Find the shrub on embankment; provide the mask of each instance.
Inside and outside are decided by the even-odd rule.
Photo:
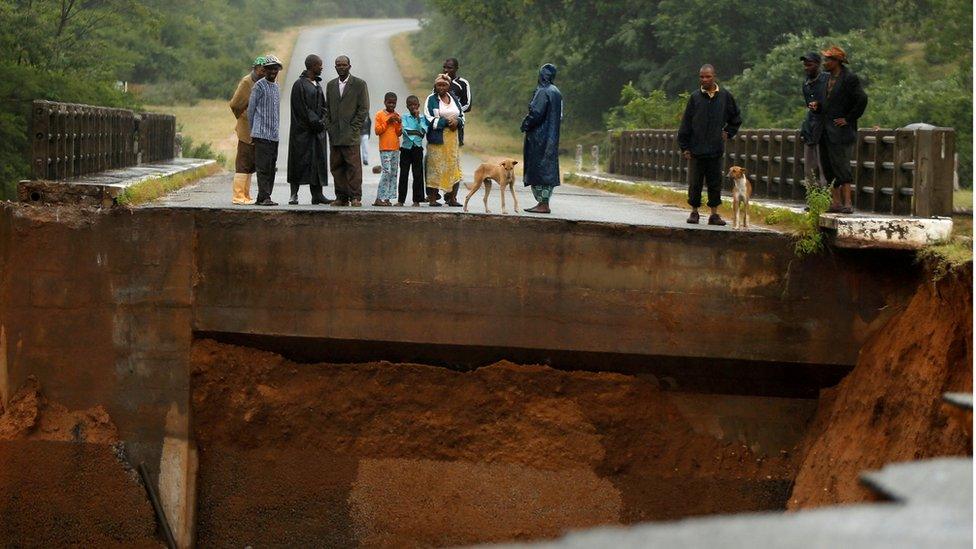
[[[858,482],[858,475],[865,470],[879,468],[887,463],[936,457],[972,455],[971,418],[957,418],[955,410],[941,399],[944,392],[972,392],[973,333],[972,328],[972,261],[933,281],[929,267],[904,310],[898,313],[862,347],[856,367],[838,386],[822,391],[819,407],[805,444],[803,460],[788,505],[793,509],[873,500],[872,494]]]

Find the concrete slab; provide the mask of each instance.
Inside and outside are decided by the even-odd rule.
[[[943,396],[944,400],[960,408],[971,410],[973,409],[973,393],[946,392]]]
[[[65,181],[53,181],[29,180],[21,181],[18,186],[18,200],[23,202],[66,203],[106,207],[110,207],[116,199],[125,189],[150,179],[164,178],[214,165],[216,161],[208,159],[177,158],[168,161],[146,164],[115,170],[110,170]]]
[[[894,465],[870,474],[877,483],[898,496],[902,503],[884,503],[830,507],[793,513],[766,513],[690,519],[666,523],[650,523],[633,527],[601,528],[572,533],[559,540],[537,544],[492,545],[496,547],[587,548],[594,547],[636,548],[657,547],[682,548],[822,548],[845,547],[882,548],[946,547],[971,548],[973,543],[972,498],[972,460],[967,458],[931,460]]]
[[[941,217],[932,218],[902,217],[874,215],[865,215],[823,214],[820,218],[820,227],[833,233],[833,242],[837,247],[854,248],[918,249],[947,240],[951,234],[953,224],[951,218]]]
[[[939,458],[922,461],[887,464],[881,470],[865,472],[861,476],[861,481],[874,491],[894,501],[911,505],[929,504],[957,508],[972,508],[973,496],[973,461],[968,458]]]

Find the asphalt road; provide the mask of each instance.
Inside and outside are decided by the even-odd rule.
[[[311,53],[319,55],[325,62],[323,83],[335,77],[333,62],[337,55],[350,56],[353,74],[365,80],[369,86],[371,115],[382,108],[383,95],[388,91],[396,92],[400,100],[398,107],[401,111],[408,92],[389,45],[389,38],[403,32],[419,30],[418,21],[410,19],[390,19],[355,22],[310,29],[303,32],[296,42],[287,75],[279,76],[278,82],[282,89],[281,136],[276,182],[272,197],[279,204],[278,209],[337,209],[330,206],[311,206],[308,186],[301,189],[299,206],[287,206],[289,187],[286,180],[288,133],[290,122],[289,96],[291,87],[304,68],[304,58]],[[563,184],[557,188],[551,201],[552,217],[570,220],[612,222],[640,225],[686,227],[687,209],[658,205],[604,192]],[[205,179],[198,184],[181,190],[155,202],[153,206],[219,208],[262,208],[255,206],[232,206],[230,175],[222,174]],[[364,167],[363,182],[363,209],[390,212],[401,208],[379,208],[371,206],[375,198],[379,179],[369,168],[378,163],[378,140],[374,134],[370,140],[369,167]],[[462,172],[469,182],[481,160],[469,154],[461,154]],[[521,209],[535,205],[530,190],[517,181],[516,192]],[[493,215],[500,215],[500,195],[496,184],[488,203]],[[403,210],[414,212],[460,212],[460,208],[430,208],[426,205],[419,208],[408,207]],[[484,215],[481,191],[471,199],[470,213]],[[731,226],[724,228],[702,225],[695,226],[704,230],[730,230]],[[527,89],[523,91],[527,103],[533,90]],[[330,175],[330,188],[326,188],[326,196],[333,197]],[[478,124],[478,116],[473,116],[468,123]],[[458,199],[463,202],[466,192],[463,188]],[[252,182],[252,196],[256,196],[256,185]],[[514,215],[509,195],[509,215]],[[477,82],[471,82],[476,94]],[[516,215],[532,215],[520,212]]]

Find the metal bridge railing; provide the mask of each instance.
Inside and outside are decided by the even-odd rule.
[[[31,170],[33,180],[65,180],[107,170],[172,159],[175,155],[176,116],[151,113],[138,113],[131,110],[38,100],[33,102],[31,125]]]
[[[860,210],[900,215],[931,216],[951,216],[956,131],[948,127],[930,129],[860,130],[851,163],[854,176],[855,206]],[[741,165],[746,169],[753,184],[754,195],[758,197],[799,200],[804,198],[804,147],[797,130],[761,129],[741,131],[726,144],[724,166]],[[682,158],[677,141],[677,130],[629,130],[611,132],[610,172],[656,181],[687,183],[688,163]],[[731,189],[731,183],[726,180],[723,185]]]

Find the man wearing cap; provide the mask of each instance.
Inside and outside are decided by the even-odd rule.
[[[800,57],[806,76],[802,84],[802,92],[807,110],[806,116],[800,128],[800,136],[804,144],[804,181],[811,181],[822,187],[827,185],[820,162],[818,143],[823,131],[823,121],[818,111],[823,102],[827,79],[827,74],[821,71],[821,56],[815,52],[809,52]]]
[[[235,174],[233,182],[233,189],[232,204],[252,204],[253,200],[250,195],[251,176],[255,171],[255,149],[251,136],[251,130],[247,115],[248,106],[251,92],[254,84],[264,76],[264,56],[259,56],[254,61],[251,72],[242,78],[229,104],[231,110],[237,120],[235,130],[238,140],[237,152],[235,162]]]
[[[324,113],[324,96],[320,82],[323,65],[322,59],[315,54],[305,57],[305,70],[296,81],[292,88],[290,102],[290,120],[287,179],[290,185],[290,195],[289,204],[298,204],[298,193],[301,185],[310,185],[311,204],[328,204],[332,202],[323,195],[323,186],[327,186],[327,136],[325,132]]]
[[[257,175],[258,194],[256,204],[262,206],[277,206],[270,198],[273,189],[278,151],[280,112],[280,91],[275,79],[283,66],[277,57],[269,54],[264,59],[265,76],[254,84],[249,101],[247,115],[251,125],[251,136],[255,146],[255,163]]]
[[[825,179],[832,184],[832,203],[827,212],[853,213],[852,188],[853,176],[850,164],[857,137],[857,122],[866,109],[868,99],[857,76],[844,66],[847,62],[846,52],[837,46],[832,46],[820,53],[824,58],[824,67],[827,73],[823,104],[819,106],[818,111],[823,121],[823,132],[819,142],[820,157]]]
[[[709,225],[723,226],[727,224],[718,214],[717,209],[721,204],[722,162],[725,141],[734,136],[742,123],[739,109],[731,93],[719,87],[716,81],[714,66],[705,63],[699,70],[699,89],[692,92],[685,109],[678,134],[679,146],[685,159],[689,160],[689,204],[693,209],[686,222],[693,224],[700,223],[699,211],[703,186],[707,186],[707,205],[711,211],[708,221]]]
[[[325,118],[330,147],[329,158],[330,168],[335,185],[336,199],[331,205],[361,207],[362,187],[362,167],[360,155],[360,137],[362,128],[368,115],[369,101],[367,82],[350,74],[351,64],[347,56],[341,55],[335,59],[335,69],[338,77],[328,82],[325,94]]]

